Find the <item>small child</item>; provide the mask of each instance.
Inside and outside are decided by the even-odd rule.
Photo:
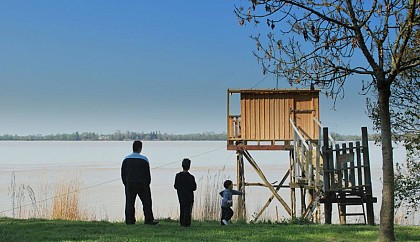
[[[182,162],[183,171],[176,174],[174,187],[177,191],[177,193],[180,205],[180,225],[184,227],[188,227],[191,225],[191,221],[192,209],[194,200],[194,196],[193,192],[195,191],[197,187],[194,176],[188,172],[190,168],[191,163],[190,159],[185,158]]]
[[[231,207],[233,204],[232,195],[243,195],[243,193],[239,191],[235,190],[233,190],[233,182],[230,180],[226,180],[224,183],[224,187],[225,189],[219,193],[223,198],[222,197],[221,206],[222,211],[221,218],[221,224],[224,225],[228,225],[230,220],[232,217],[234,213]]]

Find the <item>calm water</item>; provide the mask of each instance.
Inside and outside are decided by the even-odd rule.
[[[53,184],[63,179],[68,180],[74,177],[79,177],[83,188],[92,187],[81,192],[83,207],[96,215],[96,219],[123,220],[124,216],[124,189],[120,179],[120,167],[123,157],[131,152],[131,141],[83,142],[0,142],[0,212],[11,208],[9,191],[12,171],[14,172],[17,184],[30,185],[37,193],[42,194],[42,188],[47,184]],[[149,157],[152,169],[152,194],[155,217],[172,217],[176,216],[178,204],[176,192],[173,188],[174,175],[180,170],[180,161],[185,157],[190,157],[192,161],[192,167],[191,172],[199,183],[208,176],[219,174],[224,178],[229,178],[235,180],[235,152],[225,150],[226,143],[221,141],[179,142],[144,142],[143,154]],[[262,169],[270,182],[279,181],[289,167],[288,152],[282,151],[260,151],[251,153]],[[375,205],[375,217],[379,216],[381,185],[381,164],[380,147],[376,146],[371,141],[370,146],[371,167],[374,196],[378,197],[379,203]],[[250,218],[266,201],[270,194],[269,189],[259,188],[248,188],[247,193],[247,210]],[[274,201],[264,216],[273,218],[276,205],[281,217],[286,215],[278,201]],[[248,182],[262,182],[256,173],[247,164],[245,177]],[[397,163],[405,160],[405,151],[403,147],[395,146],[394,156]],[[288,201],[290,191],[286,189],[279,193]],[[199,185],[199,193],[208,192],[206,187]],[[7,211],[0,215],[12,216],[11,212]],[[43,198],[40,194],[38,200],[48,197],[44,194]]]

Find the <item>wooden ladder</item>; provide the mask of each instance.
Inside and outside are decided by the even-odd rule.
[[[365,211],[363,198],[359,196],[349,195],[342,197],[341,198],[339,194],[337,198],[338,202],[338,206],[339,218],[344,217],[345,224],[346,222],[346,218],[349,216],[363,216],[363,221],[364,221],[363,225],[367,223],[366,217],[366,213]],[[362,207],[362,211],[361,213],[355,212],[347,213],[346,209],[343,209],[345,210],[339,209],[343,206],[346,208],[348,206],[360,206]],[[340,221],[341,223],[341,218]]]

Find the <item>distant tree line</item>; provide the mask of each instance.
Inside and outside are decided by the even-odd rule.
[[[198,141],[202,140],[211,141],[222,141],[226,140],[227,135],[224,133],[207,132],[186,134],[174,134],[162,133],[158,131],[146,132],[142,132],[122,131],[118,130],[111,134],[100,134],[93,132],[76,132],[69,134],[64,133],[43,135],[39,134],[35,135],[26,135],[22,136],[18,135],[9,135],[11,134],[0,135],[0,140],[5,141],[107,141],[105,140],[114,141],[134,140],[155,141]],[[332,132],[331,134],[334,139],[338,141],[350,141],[361,140],[361,136],[355,135],[344,135]],[[369,135],[369,140],[377,140],[377,134]]]
[[[332,131],[331,136],[337,141],[357,141],[362,139],[361,135],[346,135],[340,134],[333,132]],[[373,141],[374,140],[378,140],[378,134],[369,134],[368,139]]]
[[[226,140],[226,133],[220,133],[208,132],[185,134],[173,134],[163,133],[156,131],[145,133],[147,132],[137,132],[127,131],[123,132],[118,130],[111,134],[100,134],[93,132],[76,132],[69,134],[64,133],[60,134],[53,134],[43,135],[39,134],[35,135],[26,135],[22,136],[18,135],[9,135],[11,134],[0,135],[0,140],[5,141],[101,141],[101,140],[105,141],[109,140],[110,141],[138,140],[153,141],[198,141],[202,140],[219,141]]]

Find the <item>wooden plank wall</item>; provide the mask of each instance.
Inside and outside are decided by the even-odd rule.
[[[241,109],[242,131],[242,139],[247,140],[263,141],[278,140],[293,140],[293,130],[289,121],[290,117],[297,121],[297,125],[302,131],[306,138],[314,139],[318,139],[318,129],[314,124],[312,117],[319,118],[319,108],[318,93],[310,93],[302,95],[301,93],[241,93]],[[299,110],[314,110],[310,112],[299,112]],[[297,109],[297,112],[292,111]]]
[[[315,125],[312,118],[315,117],[319,120],[319,102],[318,97],[314,97],[313,95],[300,95],[294,97],[295,105],[295,110],[296,110],[294,119],[297,127],[305,138],[314,139],[318,139],[318,133],[319,131],[318,126]]]

